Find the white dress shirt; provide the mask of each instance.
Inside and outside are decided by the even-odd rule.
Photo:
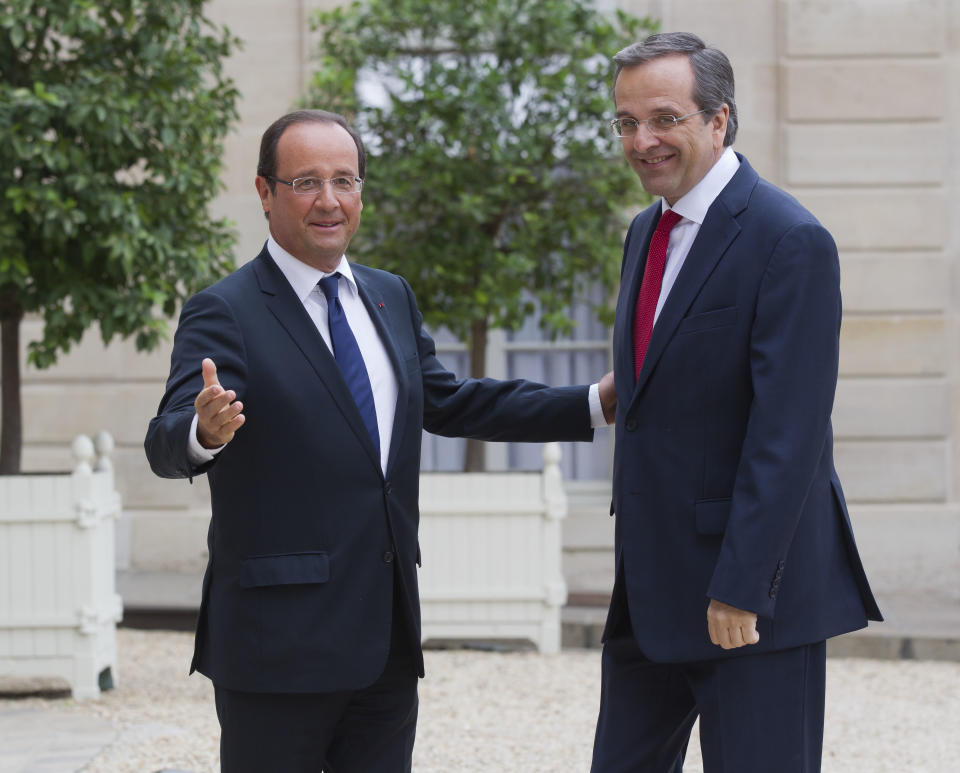
[[[333,352],[329,328],[327,298],[317,284],[321,279],[339,271],[338,294],[348,323],[356,339],[370,380],[375,406],[380,443],[381,468],[385,471],[388,457],[398,394],[398,383],[387,352],[371,318],[359,295],[358,289],[347,259],[343,256],[334,272],[323,272],[301,261],[282,248],[270,234],[267,240],[268,251],[302,303],[329,350]],[[189,438],[189,456],[196,465],[212,459],[223,448],[205,450],[195,437],[198,418],[195,414]]]
[[[670,208],[682,217],[670,232],[666,261],[660,293],[654,317],[654,325],[658,318],[665,302],[679,274],[706,215],[708,209],[739,168],[740,162],[732,148],[728,146],[713,166],[695,186],[670,207],[665,199],[661,199],[661,213]]]
[[[357,285],[346,257],[342,256],[339,264],[334,273],[339,272],[338,293],[349,325],[356,339],[369,376],[374,399],[380,442],[381,467],[385,473],[390,446],[398,392],[398,383],[387,352],[371,318],[359,295]],[[268,251],[302,303],[328,348],[333,351],[330,334],[326,296],[318,286],[319,280],[331,274],[316,269],[301,261],[282,248],[270,234],[267,240]],[[192,463],[198,465],[211,461],[224,446],[209,450],[200,445],[196,434],[198,417],[195,413],[188,439],[188,455]],[[607,426],[600,403],[598,385],[594,384],[589,388],[588,399],[592,428]]]

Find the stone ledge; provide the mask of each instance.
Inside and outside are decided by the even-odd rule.
[[[960,607],[950,595],[928,594],[921,598],[911,594],[887,594],[880,595],[879,602],[888,615],[888,621],[832,639],[828,642],[828,655],[832,657],[856,657],[886,659],[960,661]],[[199,604],[202,573],[121,571],[117,573],[117,588],[124,601],[124,627],[178,630],[192,630]],[[570,592],[570,603],[561,610],[561,648],[600,648],[609,594]]]
[[[895,660],[928,660],[960,662],[960,637],[916,636],[906,635],[896,632],[884,633],[881,626],[851,633],[829,640],[827,650],[828,657],[850,657]],[[606,614],[606,608],[568,606],[562,610],[562,649],[579,648],[593,649],[601,647],[601,640]]]

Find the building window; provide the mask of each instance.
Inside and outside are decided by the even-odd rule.
[[[587,303],[576,305],[571,314],[577,325],[569,335],[550,340],[540,331],[538,314],[532,315],[521,329],[514,332],[492,331],[488,340],[488,376],[496,378],[525,378],[557,386],[593,383],[612,367],[609,329],[598,321]],[[597,429],[592,443],[563,443],[562,469],[565,479],[584,481],[611,479],[613,439],[611,428]],[[542,443],[489,443],[486,449],[487,469],[492,470],[538,470],[542,468]],[[445,438],[423,432],[421,469],[425,471],[458,471],[463,469],[465,441],[458,438]],[[446,367],[461,376],[468,372],[469,362],[466,347],[442,329],[434,337],[439,358]],[[594,290],[591,299],[595,303],[602,298],[601,290]]]

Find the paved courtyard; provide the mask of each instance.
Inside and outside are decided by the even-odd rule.
[[[203,676],[186,676],[192,641],[191,634],[118,630],[119,686],[96,701],[77,703],[68,698],[0,698],[0,773],[152,773],[160,771],[217,772],[217,726],[210,684]],[[588,771],[599,693],[600,650],[567,650],[555,657],[529,652],[504,653],[452,650],[426,653],[427,678],[421,682],[421,712],[413,769],[419,773],[499,772],[552,773]],[[829,658],[824,773],[944,773],[955,768],[960,755],[960,663]],[[702,771],[694,738],[684,771]]]

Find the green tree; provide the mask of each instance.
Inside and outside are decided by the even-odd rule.
[[[133,335],[138,349],[154,348],[166,331],[166,319],[184,298],[228,270],[234,237],[227,221],[210,219],[206,207],[219,189],[223,139],[235,117],[237,93],[221,66],[238,41],[203,15],[204,0],[5,0],[0,9],[0,168],[5,170],[0,183],[0,326],[2,333],[2,437],[0,441],[0,473],[19,472],[22,440],[19,359],[20,323],[26,313],[42,314],[43,337],[29,343],[29,360],[39,368],[51,366],[96,321],[104,342]]]
[[[542,327],[551,334],[568,332],[573,324],[566,310],[594,281],[612,289],[618,280],[626,207],[641,202],[644,196],[610,132],[612,54],[653,29],[652,23],[619,13],[613,22],[598,14],[588,0],[369,0],[318,14],[314,19],[321,36],[317,66],[307,98],[310,105],[338,111],[352,117],[368,144],[369,158],[363,225],[350,250],[360,261],[398,272],[411,281],[428,325],[446,327],[469,345],[471,375],[483,375],[488,330],[493,327],[516,329],[539,306]],[[466,469],[483,469],[482,445],[469,443]],[[606,322],[612,313],[607,307],[598,309]]]

